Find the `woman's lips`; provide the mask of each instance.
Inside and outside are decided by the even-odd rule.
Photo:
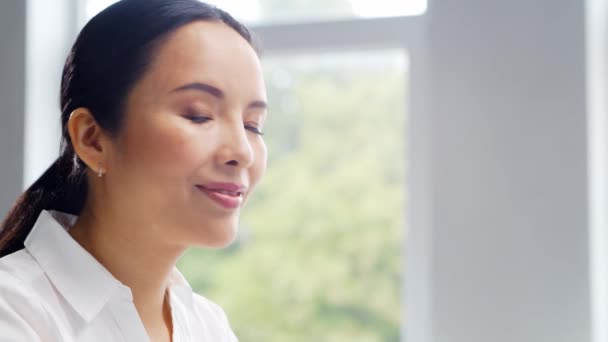
[[[195,186],[210,198],[224,208],[233,210],[238,208],[241,206],[243,195],[242,197],[243,192],[239,191],[230,191],[233,189],[241,190],[234,187],[230,187],[231,190],[227,190],[223,188],[216,187],[212,188],[206,186],[199,185]]]

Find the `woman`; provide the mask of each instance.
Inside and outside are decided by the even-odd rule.
[[[66,61],[61,86],[62,153],[52,166],[20,197],[0,228],[0,341],[236,341],[222,309],[194,293],[174,266],[178,259],[190,245],[217,248],[228,245],[235,237],[240,209],[266,170],[266,149],[261,134],[265,116],[266,94],[258,58],[248,30],[223,11],[195,0],[121,0],[97,15],[82,29]]]

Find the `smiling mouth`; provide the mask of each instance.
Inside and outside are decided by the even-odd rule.
[[[242,193],[240,192],[229,191],[220,189],[208,189],[209,191],[213,191],[222,194],[235,197],[240,196],[242,196]]]
[[[239,191],[233,191],[222,189],[215,189],[206,187],[201,185],[195,186],[209,198],[219,205],[225,209],[235,210],[241,206],[243,198],[243,192]]]

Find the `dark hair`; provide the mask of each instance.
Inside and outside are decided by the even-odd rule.
[[[56,210],[79,216],[86,200],[87,191],[86,166],[75,153],[68,133],[67,126],[71,112],[80,107],[88,108],[99,125],[112,136],[120,131],[124,115],[123,110],[129,92],[149,66],[158,47],[170,34],[183,25],[196,21],[221,21],[235,30],[254,47],[252,37],[248,29],[222,10],[197,0],[121,0],[110,6],[90,20],[80,32],[66,60],[62,75],[60,99],[62,136],[60,156],[18,199],[0,226],[0,257],[23,248],[23,243],[42,210]]]

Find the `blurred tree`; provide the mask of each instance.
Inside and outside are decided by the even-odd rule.
[[[229,315],[232,325],[241,341],[398,341],[400,333],[402,257],[401,252],[404,222],[404,186],[405,70],[392,58],[379,58],[381,52],[324,56],[276,58],[265,61],[271,108],[265,130],[270,155],[268,171],[264,180],[245,210],[239,241],[222,251],[191,250],[182,259],[179,266],[196,290],[221,304]],[[333,60],[328,66],[315,62]],[[359,64],[345,61],[360,60]]]

